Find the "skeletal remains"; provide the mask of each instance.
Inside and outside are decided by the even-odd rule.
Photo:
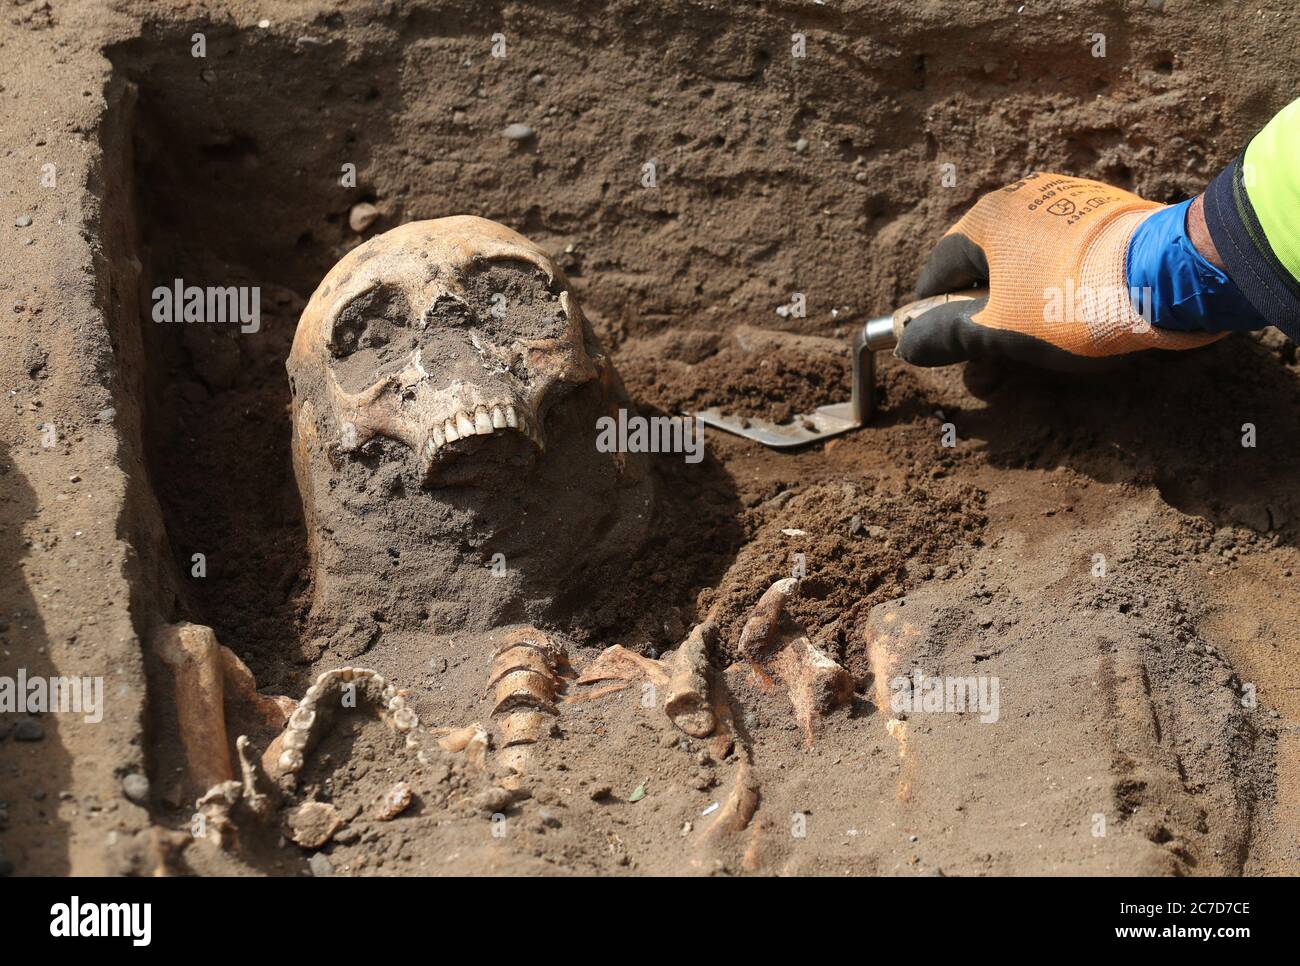
[[[258,694],[249,670],[203,626],[186,624],[160,628],[152,644],[165,670],[186,773],[207,837],[230,846],[243,824],[261,822],[293,803],[296,778],[339,714],[375,714],[402,739],[415,769],[437,748],[497,774],[523,776],[539,743],[553,740],[571,702],[598,700],[639,680],[654,687],[670,724],[731,764],[735,780],[710,829],[718,835],[745,829],[760,801],[751,755],[711,661],[720,655],[717,627],[708,618],[661,661],[612,645],[576,672],[562,638],[539,629],[558,595],[638,552],[653,515],[655,490],[645,457],[594,446],[598,419],[633,409],[613,366],[597,344],[565,277],[540,248],[500,225],[473,216],[405,224],[352,250],[324,278],[301,316],[287,365],[293,397],[292,452],[308,532],[313,630],[345,659],[357,651],[336,633],[351,614],[383,611],[387,626],[412,634],[451,627],[473,635],[513,627],[481,655],[488,721],[431,728],[419,720],[408,695],[374,670],[348,665],[321,673],[299,703]],[[854,681],[783,616],[783,607],[798,583],[785,578],[762,595],[739,640],[743,671],[765,688],[784,688],[809,742],[820,715],[851,700]],[[317,802],[299,803],[293,821],[330,831],[334,821]],[[396,816],[410,802],[410,787],[399,783],[379,809]],[[504,576],[491,576],[484,568],[499,554],[510,563]],[[379,655],[387,642],[365,637]]]

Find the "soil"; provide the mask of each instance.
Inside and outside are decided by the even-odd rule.
[[[307,530],[290,457],[290,392],[284,366],[300,311],[330,266],[366,238],[409,221],[467,212],[503,222],[553,254],[641,412],[671,416],[710,406],[781,421],[847,395],[848,341],[856,325],[905,301],[929,246],[980,195],[1038,169],[1099,178],[1163,203],[1192,196],[1292,94],[1300,16],[1289,2],[1179,2],[708,4],[691,3],[218,2],[199,4],[27,0],[6,6],[1,24],[0,380],[0,675],[102,677],[104,716],[0,714],[0,869],[22,874],[153,873],[169,841],[171,871],[216,874],[664,873],[669,874],[1296,874],[1300,771],[1297,447],[1300,371],[1294,347],[1272,330],[1083,377],[974,365],[926,372],[881,359],[881,410],[870,428],[790,454],[709,430],[701,464],[670,453],[648,457],[656,507],[637,554],[619,564],[555,561],[566,593],[524,612],[395,594],[397,619],[379,618],[361,582],[352,604],[314,610]],[[375,667],[405,690],[424,727],[489,723],[488,665],[507,624],[544,623],[579,670],[613,643],[654,657],[671,650],[706,616],[720,625],[713,677],[728,692],[761,798],[744,835],[705,836],[740,762],[678,732],[635,686],[598,700],[565,702],[524,779],[502,799],[503,773],[431,747],[423,763],[374,715],[341,715],[276,820],[304,800],[333,802],[345,823],[329,845],[306,850],[271,832],[228,854],[187,838],[192,809],[157,764],[176,740],[147,691],[150,632],[163,622],[200,621],[250,666],[263,693],[299,696],[316,673],[349,662]],[[738,651],[739,629],[763,590],[797,568],[803,577],[792,615],[855,678],[855,698],[805,738],[784,695],[751,676]],[[151,290],[178,278],[195,285],[260,287],[259,330],[152,322]],[[900,675],[996,679],[998,718],[893,708]],[[376,544],[371,574],[398,588],[415,572]],[[400,780],[412,785],[413,805],[389,821],[373,805]],[[365,201],[380,219],[357,234],[347,216]],[[538,478],[557,488],[567,468],[542,459]],[[807,35],[807,57],[791,57],[792,32]]]

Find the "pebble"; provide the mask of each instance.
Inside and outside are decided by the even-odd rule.
[[[351,209],[349,215],[349,225],[352,230],[357,233],[363,232],[378,220],[380,213],[376,206],[367,202],[355,204]]]
[[[143,805],[148,801],[150,786],[148,779],[144,776],[136,773],[132,773],[125,776],[122,780],[122,787],[124,795],[131,801]]]
[[[382,821],[388,821],[397,817],[410,806],[413,796],[411,786],[406,781],[399,781],[386,792],[376,809],[376,817]]]
[[[26,717],[19,720],[13,730],[13,738],[18,741],[33,742],[42,740],[44,736],[44,729],[40,722],[33,718]]]
[[[15,226],[19,228],[24,228],[30,226],[32,223],[32,218],[28,215],[21,215],[16,218],[15,222]]]
[[[502,812],[514,802],[514,796],[510,790],[495,786],[474,796],[471,803],[475,809],[482,813],[492,814]]]
[[[287,837],[302,848],[319,848],[329,841],[342,824],[334,805],[325,802],[307,801],[300,806],[288,817],[286,831]]]
[[[525,141],[534,136],[534,130],[530,126],[520,123],[511,123],[502,132],[502,136],[509,140],[519,142]]]
[[[99,422],[104,423],[110,423],[115,419],[116,411],[114,407],[108,407],[96,413],[95,419]]]
[[[800,138],[795,142],[794,149],[797,153],[803,153],[809,146],[809,141],[804,138]]]
[[[547,809],[540,809],[538,817],[544,826],[552,828],[558,828],[563,824],[555,813]]]
[[[313,876],[320,877],[332,875],[334,870],[332,864],[327,856],[322,853],[316,853],[311,856],[309,860],[309,867]]]
[[[612,786],[605,784],[594,786],[589,793],[590,800],[597,801],[608,798],[613,792]]]

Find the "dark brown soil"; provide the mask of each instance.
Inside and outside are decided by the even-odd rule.
[[[268,12],[239,0],[199,8],[67,1],[14,6],[0,25],[1,176],[8,187],[0,252],[0,309],[12,324],[0,360],[8,401],[0,417],[0,673],[101,675],[112,698],[100,726],[46,713],[43,740],[20,743],[0,715],[0,857],[21,873],[154,872],[150,828],[187,829],[188,809],[124,797],[122,778],[154,769],[160,733],[146,712],[144,641],[160,622],[199,620],[250,665],[263,692],[300,695],[315,673],[344,662],[372,665],[408,690],[425,727],[488,722],[487,669],[500,632],[455,626],[492,610],[431,599],[376,606],[366,587],[313,615],[306,532],[292,469],[286,357],[302,305],[333,262],[369,236],[408,221],[466,212],[502,221],[544,247],[565,270],[641,412],[677,415],[710,406],[778,420],[848,397],[848,339],[855,326],[906,299],[929,246],[981,194],[1039,168],[1095,177],[1167,203],[1195,194],[1289,96],[1300,21],[1284,0],[1201,6],[1068,0],[1058,5],[855,3],[713,8],[692,3],[312,4]],[[870,428],[803,451],[782,454],[710,430],[702,464],[664,453],[649,460],[657,506],[643,547],[620,567],[567,561],[566,591],[537,618],[565,642],[577,667],[613,643],[660,655],[708,614],[721,625],[713,665],[731,690],[763,797],[747,840],[703,842],[704,812],[724,794],[737,760],[713,761],[630,688],[602,701],[566,703],[500,829],[474,800],[497,780],[437,751],[425,767],[375,718],[346,716],[324,742],[297,795],[336,803],[349,829],[324,849],[335,873],[1295,874],[1300,783],[1296,665],[1300,371],[1294,348],[1272,332],[1170,357],[1149,356],[1089,379],[975,365],[925,373],[882,359],[882,410]],[[856,698],[807,744],[783,695],[763,688],[736,659],[739,628],[764,588],[799,567],[805,578],[793,615],[856,678]],[[149,292],[172,281],[262,288],[260,332],[150,322]],[[913,671],[1000,679],[1001,717],[893,712],[889,682]],[[303,874],[310,853],[275,841],[239,856],[188,845],[177,867],[197,873]],[[367,817],[374,800],[401,779],[416,788],[413,808],[390,823]],[[401,598],[399,568],[377,543],[370,575]],[[376,204],[381,219],[358,236],[347,215],[362,200]],[[1083,36],[1105,32],[1108,57],[1094,58]],[[790,58],[791,32],[807,34],[809,57]],[[57,188],[38,186],[45,162],[58,165]],[[508,56],[490,57],[492,33],[504,30]],[[208,57],[191,57],[193,32],[207,34]],[[803,292],[807,316],[776,313]],[[534,130],[522,141],[501,135],[516,122]]]

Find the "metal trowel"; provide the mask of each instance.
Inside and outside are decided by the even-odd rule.
[[[924,312],[952,301],[975,299],[988,296],[988,289],[973,289],[921,299],[905,305],[891,314],[868,320],[854,336],[852,343],[852,395],[849,401],[821,406],[809,413],[797,415],[788,423],[778,424],[758,418],[727,415],[714,407],[694,414],[706,425],[756,441],[773,448],[792,448],[836,436],[862,427],[873,417],[876,401],[875,352],[894,349],[906,325]]]

